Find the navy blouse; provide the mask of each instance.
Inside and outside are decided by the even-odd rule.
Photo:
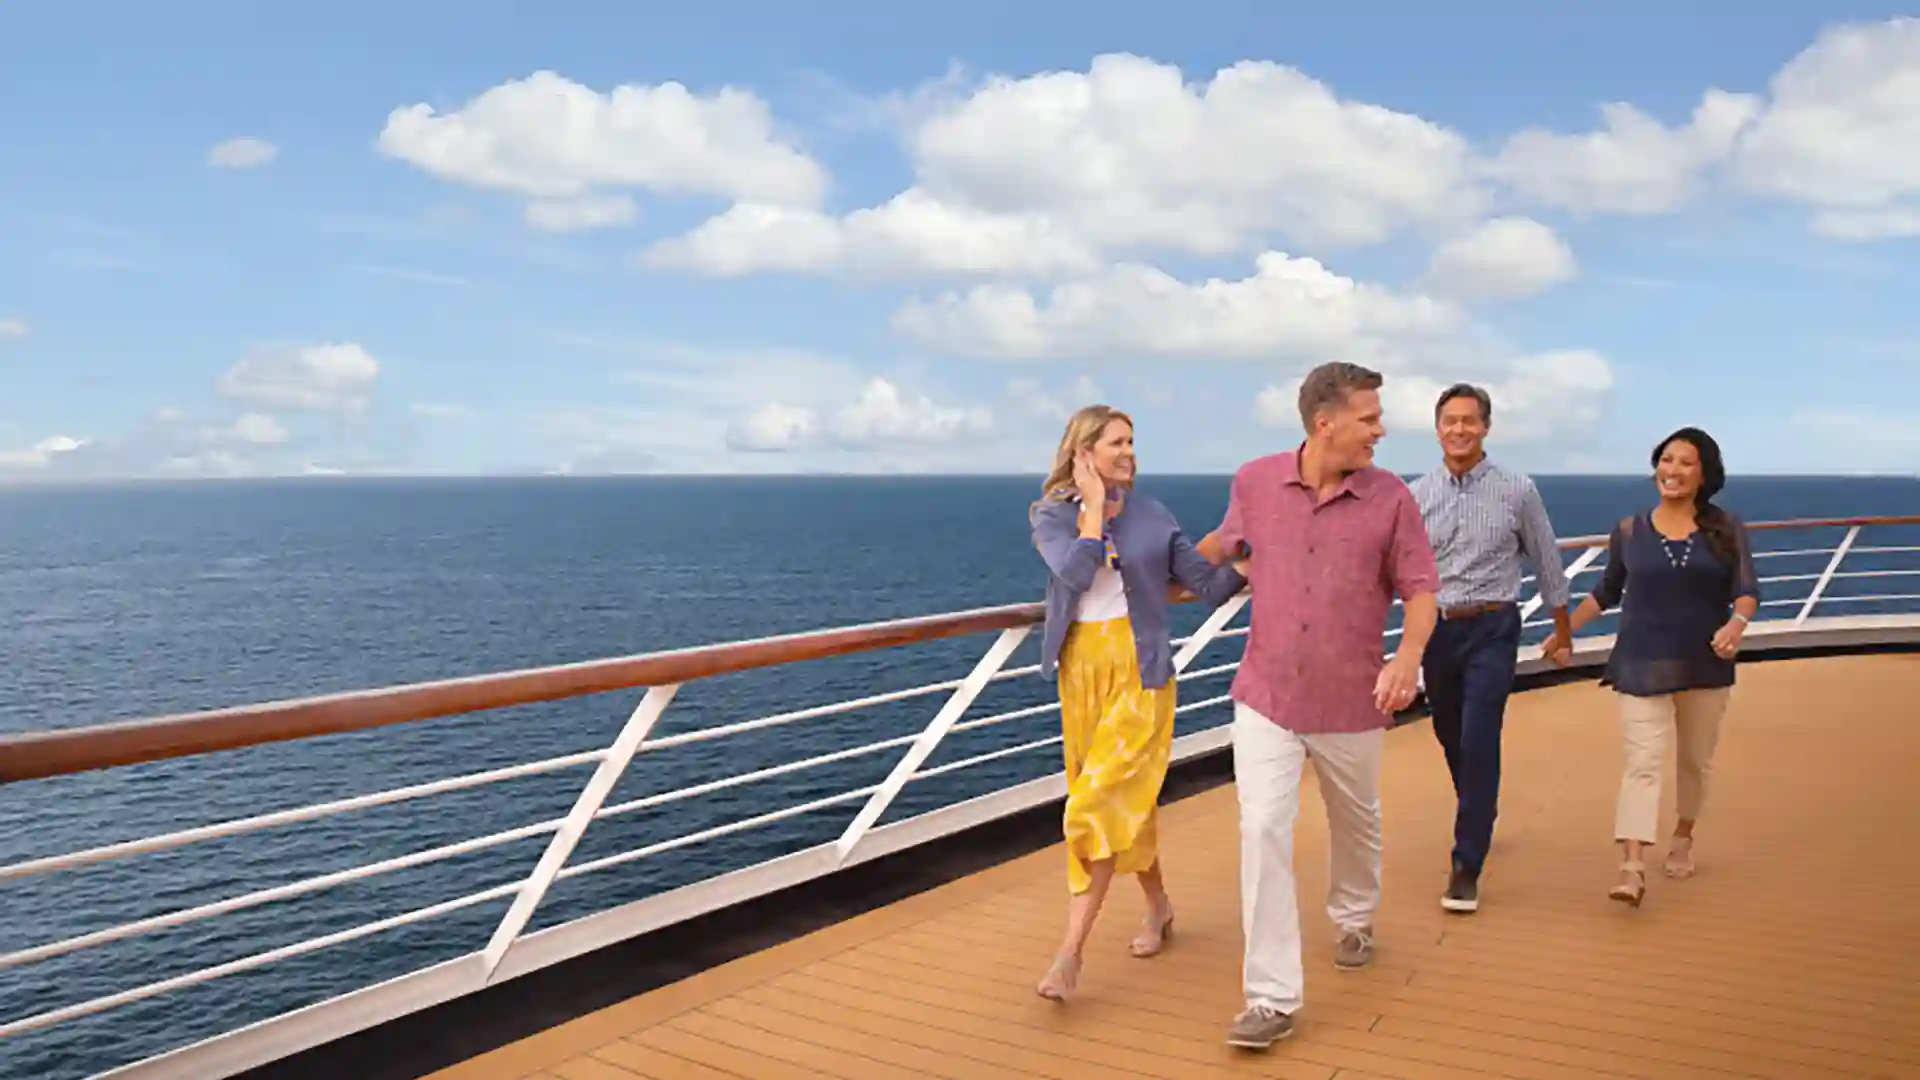
[[[1620,628],[1601,683],[1633,696],[1651,696],[1698,688],[1732,686],[1735,662],[1713,653],[1712,636],[1731,618],[1731,605],[1738,597],[1760,597],[1745,523],[1729,513],[1737,547],[1731,563],[1716,556],[1700,530],[1681,540],[1668,540],[1653,525],[1649,511],[1618,522],[1611,534],[1603,579],[1591,595],[1603,611],[1621,606]]]

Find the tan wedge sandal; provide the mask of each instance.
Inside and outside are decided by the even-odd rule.
[[[1645,865],[1640,859],[1624,861],[1621,866],[1622,880],[1609,891],[1609,898],[1639,908],[1646,892]]]

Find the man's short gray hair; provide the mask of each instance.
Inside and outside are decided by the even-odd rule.
[[[1483,423],[1490,426],[1492,417],[1492,404],[1488,392],[1477,386],[1466,383],[1457,383],[1442,392],[1435,404],[1435,416],[1436,422],[1447,403],[1458,398],[1469,397],[1477,402]]]
[[[1347,362],[1330,362],[1316,367],[1306,375],[1299,390],[1298,403],[1303,425],[1308,433],[1312,432],[1315,418],[1325,409],[1343,407],[1354,392],[1379,389],[1384,381],[1382,374],[1360,365]]]

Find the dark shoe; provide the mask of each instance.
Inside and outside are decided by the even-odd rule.
[[[1447,890],[1441,900],[1442,907],[1447,911],[1459,913],[1471,913],[1478,910],[1478,893],[1477,876],[1456,865],[1452,872]]]
[[[1372,931],[1370,927],[1344,933],[1339,943],[1334,961],[1336,967],[1345,970],[1353,970],[1365,967],[1372,962],[1373,954]]]
[[[1291,1016],[1265,1005],[1251,1005],[1238,1015],[1229,1030],[1226,1042],[1231,1046],[1262,1051],[1293,1034],[1293,1021]]]

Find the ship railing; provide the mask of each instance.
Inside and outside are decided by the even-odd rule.
[[[1042,605],[1026,603],[665,652],[0,738],[0,782],[14,783],[350,732],[481,710],[644,687],[641,698],[609,744],[594,749],[0,865],[0,884],[543,774],[590,770],[567,814],[176,910],[0,954],[0,972],[524,840],[546,838],[531,871],[438,903],[24,1016],[0,1019],[0,1039],[9,1039],[487,903],[510,901],[488,938],[457,958],[127,1066],[113,1075],[222,1077],[611,944],[1056,800],[1065,792],[1056,773],[881,825],[881,818],[909,785],[1060,745],[1058,732],[932,766],[927,761],[950,736],[1057,713],[1057,700],[968,719],[969,712],[987,686],[1036,674],[1039,665],[1009,663],[1043,618]],[[1755,535],[1843,530],[1836,544],[1755,549],[1756,561],[1825,559],[1818,570],[1760,576],[1766,598],[1746,640],[1748,652],[1920,642],[1920,543],[1861,545],[1863,530],[1920,525],[1917,516],[1794,519],[1749,524]],[[962,677],[667,735],[653,734],[683,684],[719,675],[984,633],[995,635],[971,670]],[[530,933],[528,923],[556,882],[599,872],[803,815],[857,804],[858,810],[833,840]],[[633,762],[675,749],[888,704],[945,695],[921,730],[621,801],[608,800]],[[596,858],[575,862],[575,849],[593,822],[672,807],[724,791],[886,751],[900,754],[883,780]],[[1195,631],[1175,640],[1181,685],[1230,675],[1239,660],[1193,668],[1203,650],[1250,632],[1232,623],[1250,600],[1245,592],[1208,614]],[[1605,569],[1607,536],[1563,540],[1566,578],[1592,580]],[[1216,724],[1179,735],[1172,755],[1178,763],[1226,748],[1228,725]],[[1581,637],[1573,666],[1603,664],[1611,637]],[[1531,630],[1550,625],[1537,590],[1523,603],[1523,624]],[[1221,691],[1177,707],[1183,717],[1227,703]],[[1545,670],[1537,642],[1520,647],[1522,673]],[[1871,592],[1877,581],[1900,579],[1913,585]],[[1805,588],[1804,595],[1778,596],[1788,584]]]

